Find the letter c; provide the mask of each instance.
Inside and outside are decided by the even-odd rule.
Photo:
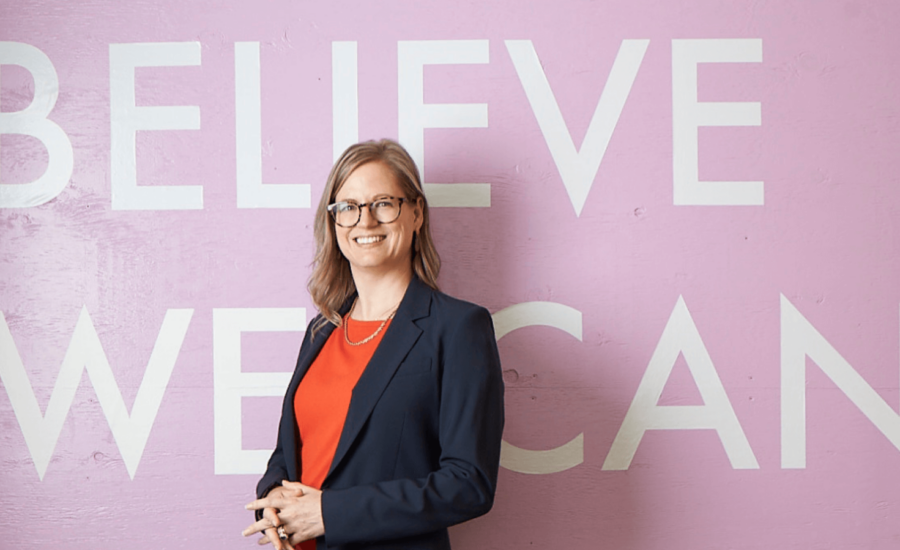
[[[560,303],[535,301],[516,304],[499,311],[492,316],[498,341],[507,334],[517,329],[530,326],[548,326],[559,329],[582,341],[582,312]],[[575,467],[583,462],[583,431],[569,442],[550,450],[528,450],[517,447],[505,441],[501,442],[500,466],[516,472],[530,474],[548,474],[560,472]]]

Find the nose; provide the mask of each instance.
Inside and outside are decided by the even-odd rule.
[[[360,219],[358,225],[365,227],[371,227],[379,225],[376,219],[375,219],[369,206],[368,205],[360,209]]]

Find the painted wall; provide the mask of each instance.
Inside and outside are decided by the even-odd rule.
[[[895,548],[900,541],[898,375],[900,156],[900,4],[887,1],[732,1],[386,2],[74,2],[22,0],[0,4],[0,391],[0,547],[250,548],[239,532],[251,519],[244,509],[274,438],[279,405],[305,324],[316,313],[307,295],[313,212],[335,153],[358,139],[388,136],[403,140],[424,168],[446,291],[494,312],[507,385],[507,424],[499,493],[490,515],[451,530],[456,548],[613,548],[621,550]]]

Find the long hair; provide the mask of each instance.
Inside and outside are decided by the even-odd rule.
[[[308,284],[308,289],[315,305],[323,316],[312,328],[313,336],[328,322],[340,327],[342,321],[339,309],[356,291],[349,263],[342,253],[337,242],[333,219],[327,211],[327,206],[333,203],[337,194],[353,171],[368,162],[380,162],[391,170],[409,202],[421,203],[422,227],[413,237],[411,259],[414,274],[426,284],[437,290],[437,283],[441,262],[433,241],[430,229],[428,204],[424,194],[418,169],[407,151],[398,143],[387,138],[377,141],[367,141],[350,146],[335,163],[330,173],[316,213],[314,231],[316,250],[312,271]]]

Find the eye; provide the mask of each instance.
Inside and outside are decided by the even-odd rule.
[[[350,213],[356,211],[357,205],[353,203],[345,202],[340,202],[335,204],[334,210],[338,213]]]
[[[375,202],[374,205],[377,208],[388,208],[393,206],[393,200],[388,198],[384,198],[386,199],[380,199]]]

